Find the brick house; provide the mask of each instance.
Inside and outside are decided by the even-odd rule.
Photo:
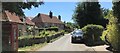
[[[64,25],[63,22],[61,21],[61,16],[59,15],[58,18],[56,16],[53,16],[53,13],[50,10],[49,15],[40,13],[36,17],[31,20],[35,23],[36,26],[39,28],[48,28],[49,27],[55,26],[58,27],[59,29],[64,29]],[[60,18],[58,19],[58,18]]]
[[[2,14],[2,18],[1,21],[3,22],[16,23],[18,24],[18,30],[21,30],[22,36],[24,34],[25,30],[24,22],[20,19],[23,18],[18,16],[14,13],[12,13],[8,11],[4,11]],[[20,35],[20,34],[19,33],[19,35]]]
[[[34,22],[31,21],[31,17],[26,17],[25,20],[26,25],[25,23],[26,27],[27,36],[28,35],[33,34],[33,31],[35,26]]]
[[[2,17],[1,21],[6,21],[19,23],[24,23],[20,20],[19,16],[18,16],[14,13],[10,13],[9,11],[5,11],[3,12],[2,13]]]
[[[25,19],[22,17],[18,16],[14,13],[12,13],[8,11],[2,11],[4,12],[0,12],[0,22],[2,22],[2,51],[17,51],[18,49],[18,36],[22,35],[26,35],[24,34],[28,32],[24,32],[26,31],[26,27],[29,26],[34,26],[35,25],[30,19],[26,18]]]
[[[2,51],[16,51],[18,48],[18,40],[17,42],[18,38],[19,33],[18,35],[19,31],[18,33],[19,25],[19,24],[23,24],[21,20],[19,19],[19,15],[18,17],[15,13],[10,13],[9,11],[5,11],[0,13],[2,14],[0,16],[3,16],[1,17],[0,18],[0,22],[2,22]]]
[[[34,22],[31,21],[31,17],[26,17],[25,20],[26,24],[30,26],[34,26],[35,25]]]
[[[4,11],[2,14],[2,18],[0,20],[6,22],[6,21],[10,22],[14,22],[18,24],[18,29],[20,34],[18,35],[27,35],[27,27],[31,28],[32,27],[36,25],[27,17],[18,16],[14,13],[12,13],[8,11]]]

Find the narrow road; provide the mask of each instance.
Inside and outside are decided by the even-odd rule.
[[[71,43],[71,36],[72,35],[68,34],[64,36],[52,43],[48,43],[48,45],[46,45],[46,46],[41,48],[38,50],[36,51],[96,51],[94,50],[101,51],[108,51],[104,48],[106,47],[108,46],[106,46],[102,45],[104,46],[100,46],[96,47],[98,46],[94,47],[89,47],[83,44],[76,44],[78,43],[75,44]],[[101,50],[99,50],[100,48]],[[103,49],[101,49],[101,48],[102,48]]]

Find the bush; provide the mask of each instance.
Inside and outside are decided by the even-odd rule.
[[[62,35],[64,35],[64,32],[63,34],[64,31],[54,32],[56,31],[44,31],[46,30],[40,32],[40,36],[35,36],[34,39],[32,35],[27,36],[23,36],[19,37],[19,41],[18,39],[19,43],[18,42],[19,46],[20,47],[29,46],[40,43],[49,42],[49,41]],[[46,38],[47,36],[47,40]]]
[[[113,48],[112,49],[120,51],[119,45],[120,47],[120,40],[119,42],[120,38],[120,25],[118,24],[112,24],[107,26],[108,30],[107,34],[108,40],[111,44],[111,45]]]
[[[118,18],[114,17],[116,16],[111,15],[111,18],[109,20],[109,24],[107,26],[107,31],[106,29],[107,33],[106,31],[107,36],[106,36],[111,47],[114,52],[115,50],[118,51],[120,51],[120,47],[119,49],[120,43],[120,27],[119,23]],[[104,36],[104,32],[103,35],[101,36]]]
[[[100,37],[101,36],[104,29],[105,28],[100,25],[88,25],[82,28],[82,29],[84,33],[84,39],[86,43],[91,44],[95,44],[93,43],[97,42],[101,40]]]
[[[105,36],[108,35],[108,30],[104,30],[106,31],[103,31],[101,38],[104,42],[105,40]]]
[[[46,30],[53,31],[58,31],[58,27],[49,27],[51,28],[47,28]]]

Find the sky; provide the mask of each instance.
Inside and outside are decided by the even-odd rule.
[[[23,10],[25,15],[29,17],[33,17],[37,16],[38,13],[49,14],[50,10],[51,11],[53,12],[53,16],[56,16],[61,15],[61,19],[64,23],[64,21],[69,22],[73,22],[71,23],[75,22],[72,20],[72,16],[74,12],[75,8],[75,7],[77,4],[77,2],[45,2],[44,4],[39,6],[40,7],[34,8],[36,7],[32,7],[30,10],[26,9]],[[100,2],[102,8],[103,7],[108,9],[112,9],[112,3],[110,2]]]

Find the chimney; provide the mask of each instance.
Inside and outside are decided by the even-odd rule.
[[[38,13],[37,17],[41,16],[40,15],[40,13]]]
[[[53,14],[50,10],[49,15],[49,17],[52,18],[53,16]]]
[[[61,16],[59,15],[58,14],[58,19],[61,20]]]

